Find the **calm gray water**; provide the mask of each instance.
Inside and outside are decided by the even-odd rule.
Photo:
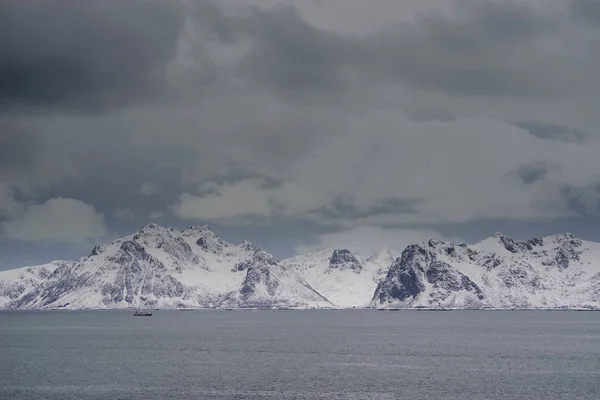
[[[364,311],[206,311],[155,311],[152,317],[133,317],[131,312],[0,312],[0,399],[412,399],[561,399],[600,399],[600,312],[470,311],[434,312],[412,311],[390,312]]]

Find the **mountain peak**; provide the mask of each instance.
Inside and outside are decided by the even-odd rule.
[[[334,269],[343,270],[350,269],[356,272],[360,272],[362,269],[362,265],[359,261],[350,250],[346,249],[337,249],[334,250],[330,259],[329,268]]]
[[[168,229],[164,227],[155,223],[148,223],[140,228],[137,233],[154,233],[167,230]]]
[[[195,226],[189,226],[181,230],[181,233],[187,236],[196,234],[209,232],[214,234],[214,233],[209,225],[199,225]]]
[[[145,225],[139,230],[154,230],[162,228],[164,229],[163,227],[155,223],[149,223]]]
[[[574,235],[570,233],[566,232],[567,233],[563,233],[552,235],[548,238],[550,238],[556,241],[566,241],[576,239]]]
[[[258,263],[270,265],[274,265],[279,263],[280,262],[277,258],[263,250],[259,249],[257,249],[254,253],[252,257],[253,264],[254,263]]]
[[[260,249],[249,241],[248,240],[244,240],[240,243],[240,247],[245,250],[249,251],[253,251],[255,252],[260,250]]]

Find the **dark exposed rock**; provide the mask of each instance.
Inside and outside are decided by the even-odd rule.
[[[390,267],[386,276],[379,284],[374,295],[374,299],[382,304],[394,302],[403,302],[409,299],[415,299],[419,294],[425,290],[424,280],[425,281],[424,273],[428,263],[432,260],[433,254],[418,245],[410,245],[403,252],[401,258],[397,259]]]
[[[252,260],[246,260],[236,264],[232,269],[232,272],[241,271],[243,271],[249,268],[252,264]]]
[[[564,242],[559,248],[556,254],[555,259],[556,264],[559,269],[565,269],[569,267],[569,260],[579,260],[579,253],[576,249],[581,246],[581,241],[577,240],[570,240]]]
[[[482,266],[489,270],[493,269],[501,265],[503,261],[501,258],[494,254],[483,259]]]
[[[279,281],[277,277],[272,274],[270,267],[278,265],[279,261],[271,255],[261,250],[257,250],[250,261],[244,265],[248,272],[240,290],[243,299],[246,300],[255,293],[258,285],[264,285],[267,291],[270,296],[275,296]]]
[[[513,253],[517,253],[521,251],[530,250],[532,249],[531,245],[525,242],[518,242],[504,236],[502,236],[499,238],[501,242],[507,250]]]
[[[254,251],[260,250],[259,248],[250,242],[246,240],[245,240],[240,244],[241,248],[247,251],[256,252]]]
[[[278,281],[271,273],[268,267],[264,266],[256,266],[258,267],[253,267],[248,270],[246,278],[243,283],[240,292],[246,300],[250,296],[255,293],[257,285],[262,284],[267,288],[267,291],[270,296],[275,296],[276,290],[279,285]]]
[[[540,279],[536,272],[526,265],[512,265],[500,272],[498,276],[502,279],[503,284],[508,288],[513,288],[520,287],[526,290],[534,290],[542,285]]]
[[[426,290],[427,285],[430,286],[428,302],[433,306],[444,303],[454,293],[460,292],[469,294],[477,301],[483,300],[485,296],[479,286],[448,263],[437,260],[435,251],[439,251],[450,257],[458,256],[456,249],[452,246],[443,246],[438,243],[430,243],[427,248],[417,245],[410,246],[402,253],[402,257],[394,262],[390,268],[386,277],[381,281],[376,290],[372,303],[381,305],[390,304],[402,304],[409,305],[413,301],[419,298]],[[427,249],[435,248],[431,251]]]
[[[349,250],[345,249],[339,250],[334,250],[329,263],[329,268],[333,269],[344,270],[349,269],[357,273],[361,271],[363,267],[359,261]]]
[[[194,254],[191,248],[187,242],[181,238],[177,237],[178,238],[170,238],[170,240],[160,240],[157,246],[168,254],[175,260],[186,263],[190,264],[198,264],[200,261],[197,255]]]
[[[209,247],[206,238],[202,237],[196,241],[196,244],[204,250],[207,251],[209,251]]]
[[[441,289],[446,297],[452,292],[464,291],[473,293],[478,299],[482,300],[484,296],[480,288],[466,276],[458,271],[453,267],[446,263],[438,261],[433,261],[429,266],[426,272],[427,281],[433,285],[434,289]]]
[[[512,253],[517,253],[525,251],[532,251],[535,247],[544,246],[543,238],[535,238],[525,241],[516,241],[511,238],[507,237],[499,232],[494,235],[503,245],[506,249]]]
[[[211,242],[210,238],[204,237],[200,237],[196,242],[197,245],[203,250],[209,252],[220,253],[223,249],[223,243],[217,240],[212,240]]]

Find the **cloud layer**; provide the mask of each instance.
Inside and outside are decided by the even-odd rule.
[[[112,231],[129,232],[150,218],[172,225],[203,221],[230,227],[256,225],[291,232],[303,225],[302,234],[369,227],[395,229],[433,229],[442,224],[461,224],[474,229],[482,221],[551,221],[555,218],[570,218],[575,228],[580,218],[600,218],[599,114],[600,90],[599,20],[595,1],[488,0],[384,1],[371,3],[366,11],[360,1],[333,2],[273,0],[181,1],[32,1],[7,0],[0,5],[0,219],[6,239],[47,241],[54,225],[56,241],[70,242],[74,234],[93,239]],[[63,226],[53,217],[41,218],[41,212],[66,213],[81,212],[81,226]]]
[[[7,220],[0,225],[0,229],[8,238],[31,242],[62,243],[80,244],[87,241],[106,239],[109,234],[102,214],[97,213],[93,206],[84,203],[79,200],[64,198],[53,198],[41,204],[33,204],[26,207],[24,211]]]
[[[375,226],[362,226],[362,227],[346,230],[315,235],[310,242],[296,247],[296,253],[303,254],[312,251],[327,249],[334,249],[345,248],[363,254],[372,254],[385,248],[392,249],[402,249],[411,244],[418,243],[432,239],[439,240],[445,239],[439,233],[431,229],[386,229]]]

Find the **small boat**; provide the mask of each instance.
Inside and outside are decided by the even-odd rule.
[[[136,310],[134,314],[134,316],[152,316],[152,313],[144,312],[142,312],[138,310]]]

